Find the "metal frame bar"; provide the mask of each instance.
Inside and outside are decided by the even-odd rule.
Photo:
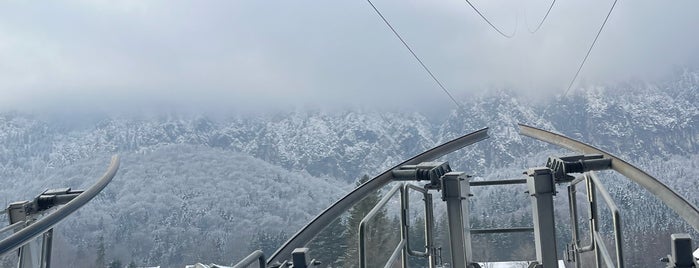
[[[264,254],[261,250],[256,250],[242,260],[236,264],[231,267],[234,268],[245,268],[257,261],[259,262],[259,266],[260,268],[264,268],[266,267],[266,263],[265,259]]]
[[[598,234],[599,230],[599,223],[598,221],[599,217],[597,205],[597,191],[595,190],[595,186],[592,181],[587,178],[585,178],[586,191],[588,199],[588,207],[590,218],[590,238],[593,245],[592,249],[594,253],[595,257],[596,265],[599,268],[603,260],[602,254],[607,253],[606,248],[606,244],[601,246],[605,246],[605,250],[600,252],[598,241],[596,238],[596,234]]]
[[[526,184],[526,179],[511,179],[507,180],[500,180],[480,181],[470,181],[470,186],[490,186],[501,185],[522,184]]]
[[[4,232],[12,230],[17,227],[24,224],[26,222],[24,221],[19,221],[17,222],[12,224],[4,227],[0,229],[0,233],[4,233]]]
[[[570,206],[570,212],[572,225],[573,247],[576,259],[576,267],[580,267],[579,259],[580,253],[594,251],[596,262],[596,267],[600,267],[600,263],[604,262],[606,267],[624,267],[623,258],[623,237],[621,227],[621,221],[620,212],[613,199],[600,180],[594,172],[585,172],[583,175],[572,181],[568,187],[568,191]],[[576,189],[576,185],[581,182],[585,182],[590,216],[590,234],[591,244],[582,248],[579,243],[579,228],[577,222],[578,216],[577,212]],[[597,199],[596,194],[598,192],[609,209],[612,215],[616,255],[616,265],[613,260],[603,240],[599,231],[598,213]]]
[[[604,260],[606,267],[615,267],[614,262],[611,257],[607,248],[599,232],[595,232],[594,234],[596,247],[595,252],[597,254],[602,258],[600,259]],[[597,267],[599,267],[599,263],[597,263]]]
[[[450,153],[488,138],[488,128],[484,128],[455,139],[424,152],[389,169],[353,190],[319,214],[296,233],[279,248],[272,255],[268,260],[268,264],[274,263],[275,261],[282,262],[286,256],[290,255],[294,248],[303,247],[335,219],[369,194],[379,189],[389,183],[393,179],[392,171],[404,165],[414,165],[424,162],[431,161]]]
[[[593,229],[594,224],[593,219],[596,219],[596,216],[593,216],[593,211],[589,211],[590,215],[588,220],[590,225],[590,234],[591,243],[586,246],[582,246],[578,243],[580,243],[579,226],[577,220],[578,213],[577,212],[577,202],[576,195],[577,191],[576,187],[578,183],[586,181],[583,175],[570,182],[572,183],[568,186],[569,200],[569,206],[573,231],[572,233],[574,237],[573,238],[575,248],[577,253],[588,252],[594,250]],[[588,203],[593,199],[596,197],[593,196],[588,196]],[[580,255],[576,254],[576,259]],[[589,203],[588,206],[588,210],[590,206]]]
[[[104,175],[94,184],[80,195],[52,213],[36,221],[32,224],[22,229],[10,236],[0,241],[0,256],[16,249],[29,242],[35,238],[43,234],[60,222],[65,218],[85,205],[104,189],[111,181],[116,174],[121,159],[116,155],[112,157],[110,165]]]
[[[426,210],[429,209],[429,213],[426,215],[425,222],[425,230],[426,244],[428,252],[428,267],[433,268],[437,266],[437,257],[438,255],[437,248],[434,243],[434,226],[435,222],[434,218],[433,203],[432,195],[428,193],[427,195],[428,197],[425,201]]]
[[[405,184],[403,191],[404,195],[402,208],[403,212],[404,222],[403,228],[406,228],[405,232],[406,248],[409,255],[419,257],[428,257],[430,253],[431,241],[432,230],[428,230],[430,224],[428,223],[429,219],[428,218],[432,213],[432,207],[428,205],[427,200],[430,199],[431,201],[431,194],[428,193],[426,189],[418,187],[412,184]],[[410,248],[410,235],[408,231],[410,215],[409,214],[410,194],[409,192],[411,189],[422,193],[425,201],[425,251],[415,251]]]
[[[394,250],[386,264],[385,263],[384,268],[391,268],[399,256],[401,256],[405,254],[400,254],[405,252],[405,248],[407,247],[407,242],[405,239],[401,239],[399,243]],[[405,267],[405,262],[401,263],[402,267]]]
[[[624,267],[623,260],[623,253],[622,244],[623,240],[621,226],[620,212],[609,193],[594,172],[586,172],[585,177],[590,180],[594,192],[595,188],[599,192],[612,214],[612,218],[614,227],[617,267],[622,268]],[[603,240],[599,240],[594,243],[602,250],[606,251],[606,247]],[[596,234],[596,238],[600,236],[598,230],[595,230]],[[603,257],[608,257],[608,250]],[[605,262],[609,261],[606,258]],[[611,262],[607,263],[611,265]]]
[[[41,253],[41,258],[40,262],[41,268],[50,268],[51,266],[52,251],[53,237],[53,229],[50,229],[50,230],[43,234],[42,248]]]
[[[443,176],[441,180],[442,188],[442,200],[446,202],[449,236],[449,241],[451,249],[451,265],[454,267],[467,267],[472,259],[471,237],[470,233],[468,196],[470,195],[470,188],[467,175],[462,172],[449,172]]]
[[[531,203],[534,230],[535,244],[537,262],[544,267],[556,267],[558,262],[555,223],[553,196],[556,191],[556,187],[551,169],[547,168],[535,168],[525,171],[528,176],[527,185]]]
[[[476,229],[472,229],[470,230],[471,234],[486,234],[505,233],[510,233],[529,232],[533,232],[535,228],[529,227],[513,227],[511,228],[498,228]]]
[[[393,187],[372,209],[361,221],[359,225],[359,268],[367,268],[366,251],[366,226],[369,221],[374,218],[393,197],[398,193],[402,201],[403,191],[403,186],[404,185],[400,184]],[[405,235],[401,234],[401,242],[405,242],[404,236]],[[403,225],[403,219],[401,216],[401,225]],[[400,241],[398,245],[401,245]],[[403,231],[401,227],[401,232]]]

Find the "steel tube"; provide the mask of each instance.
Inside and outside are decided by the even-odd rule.
[[[12,230],[17,227],[25,223],[25,221],[20,221],[15,223],[4,227],[0,229],[0,233],[6,232],[7,231]]]
[[[53,235],[53,229],[48,230],[45,234],[44,232],[43,239],[41,257],[41,268],[50,268],[51,266],[52,253]]]
[[[617,267],[622,268],[624,267],[623,260],[623,254],[622,243],[623,239],[622,235],[621,224],[620,212],[618,208],[614,202],[611,196],[603,185],[600,180],[594,172],[587,172],[586,174],[594,183],[598,192],[600,193],[612,214],[612,218],[614,227],[615,241],[615,246],[617,262]]]
[[[599,179],[595,174],[591,172],[587,172],[586,175],[587,176],[594,182],[596,190],[600,193],[603,199],[608,206],[612,213],[620,211],[614,202],[611,196],[603,185]]]
[[[427,246],[427,241],[425,241],[426,246],[424,251],[415,251],[410,248],[410,236],[408,228],[409,226],[409,214],[410,192],[409,194],[410,189],[417,191],[423,194],[423,198],[425,198],[426,203],[428,193],[425,189],[418,187],[412,184],[405,184],[403,192],[404,194],[403,207],[403,214],[402,214],[405,224],[404,226],[406,234],[404,238],[406,241],[406,245],[407,253],[412,256],[423,257],[427,257],[429,254],[429,249]],[[425,218],[425,240],[428,240],[427,233],[427,216]],[[427,207],[425,212],[427,214]]]
[[[361,221],[359,225],[359,263],[361,268],[367,268],[366,257],[366,226],[368,221],[375,217],[388,202],[399,190],[402,194],[402,185],[399,184],[395,186],[383,197]]]
[[[614,264],[613,260],[610,255],[599,232],[595,231],[594,233],[596,248],[600,249],[595,251],[600,255],[602,259],[605,263],[605,267],[615,267]]]
[[[575,179],[570,182],[570,185],[574,185],[572,186],[579,184],[577,183],[583,182],[585,181],[585,177],[583,176],[578,176],[580,177],[576,177]]]
[[[432,268],[436,267],[436,249],[434,245],[434,236],[433,238],[434,230],[434,221],[433,210],[432,195],[428,193],[427,195],[426,193],[425,208],[426,211],[425,224],[426,248],[428,253],[428,268]]]
[[[571,182],[567,187],[568,192],[569,206],[569,211],[571,222],[572,250],[573,250],[575,266],[577,268],[581,267],[580,264],[580,257],[579,250],[580,246],[579,235],[579,230],[577,209],[577,205],[576,192],[577,192],[576,185]]]
[[[471,234],[486,234],[505,233],[512,233],[529,232],[533,232],[535,228],[529,227],[514,227],[512,228],[498,228],[476,229],[472,229],[470,230]]]
[[[261,250],[256,250],[242,260],[236,264],[231,267],[234,268],[245,268],[256,261],[260,262],[259,263],[259,267],[261,268],[265,268],[266,264],[264,254]]]
[[[69,202],[64,206],[60,208],[30,225],[22,229],[10,236],[0,241],[0,256],[1,256],[20,247],[28,242],[41,235],[45,232],[50,229],[65,218],[86,204],[104,189],[111,181],[116,174],[120,162],[119,157],[115,155],[112,158],[108,169],[104,175],[93,185],[79,196]]]
[[[522,184],[526,184],[526,179],[512,179],[508,180],[500,180],[480,181],[470,181],[470,186],[486,186],[501,185]]]
[[[600,254],[608,254],[605,246],[603,249],[604,252],[600,252],[600,246],[598,242],[596,234],[598,234],[599,230],[598,215],[597,205],[596,186],[595,184],[586,173],[585,175],[586,189],[588,197],[589,204],[590,228],[590,238],[592,243],[591,245],[595,255],[596,267],[600,267],[602,260],[603,256]],[[604,246],[604,244],[601,245]]]
[[[394,263],[398,257],[399,256],[401,256],[401,253],[406,246],[406,241],[402,239],[397,246],[391,255],[389,259],[385,265],[384,264],[384,268],[392,268]],[[405,267],[405,262],[404,264],[403,262],[401,267]]]

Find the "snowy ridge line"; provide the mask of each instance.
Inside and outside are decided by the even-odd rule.
[[[85,191],[66,204],[55,211],[8,237],[0,241],[0,256],[12,251],[22,246],[46,232],[71,214],[85,205],[104,189],[112,180],[118,170],[120,163],[120,159],[118,155],[114,155],[106,172],[98,181]]]
[[[317,234],[336,218],[355,204],[363,199],[368,194],[379,189],[390,182],[393,177],[392,170],[404,165],[412,165],[427,161],[431,161],[450,153],[488,138],[488,128],[483,128],[450,141],[435,147],[401,163],[377,176],[356,188],[322,212],[301,229],[272,254],[267,264],[271,264],[283,261],[283,258],[290,256],[293,249],[304,246],[307,243]]]

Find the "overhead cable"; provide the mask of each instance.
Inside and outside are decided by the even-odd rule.
[[[412,49],[396,30],[371,1],[372,0],[366,0],[371,6],[376,13],[383,21],[407,49],[422,67],[436,83],[447,95],[454,103],[458,108],[464,110],[461,106],[457,101],[452,95],[440,81],[423,62]]]
[[[588,58],[599,37],[609,18],[612,12],[613,11],[618,0],[615,0],[604,20],[595,37],[587,52],[580,65],[570,83],[568,87],[562,96],[563,97],[565,97],[572,87]]]
[[[482,19],[486,22],[496,31],[501,35],[506,38],[513,38],[516,33],[517,27],[517,23],[515,24],[515,28],[511,34],[506,34],[498,28],[480,12],[470,1],[471,0],[465,0],[465,1]]]
[[[596,35],[585,56],[582,61],[574,76],[570,82],[568,88],[564,92],[561,98],[564,98],[568,93],[572,87],[583,67],[601,33],[609,18],[612,12],[613,11],[618,0],[615,0],[612,5]],[[548,108],[549,110],[550,105],[544,109],[541,115],[542,120],[547,114]]]
[[[556,1],[554,0],[553,0],[547,11],[545,15],[540,22],[537,27],[533,31],[529,29],[528,22],[526,22],[526,15],[525,18],[525,22],[527,23],[527,27],[528,31],[532,34],[536,33],[541,27],[546,20]]]

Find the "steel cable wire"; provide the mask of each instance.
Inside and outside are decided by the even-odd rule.
[[[465,0],[465,1],[482,19],[486,22],[496,31],[501,35],[506,38],[512,38],[516,34],[517,28],[517,22],[515,23],[515,27],[512,33],[508,35],[509,34],[506,34],[498,28],[488,19],[481,13],[479,9],[474,6],[470,1],[471,0]]]
[[[525,15],[525,22],[527,25],[527,30],[532,34],[536,33],[542,26],[543,24],[546,20],[556,1],[554,0],[553,0],[547,11],[545,15],[540,22],[537,27],[533,31],[529,29],[529,27],[528,23],[526,19],[526,12]]]
[[[441,82],[424,63],[407,43],[390,23],[386,18],[370,0],[366,0],[371,6],[376,13],[395,35],[408,50],[421,66],[436,83],[443,91],[454,103],[457,107],[463,111],[463,109],[459,103]]]

